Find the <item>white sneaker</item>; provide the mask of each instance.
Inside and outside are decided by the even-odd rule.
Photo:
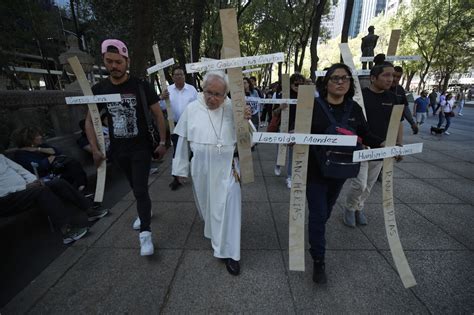
[[[288,189],[291,189],[292,183],[292,182],[291,178],[287,178],[286,180],[286,184]]]
[[[458,113],[458,116],[463,116],[463,114],[462,113]]]
[[[133,223],[133,229],[136,230],[140,230],[141,222],[139,217],[137,215],[137,217]],[[153,217],[153,213],[151,210],[151,217]]]
[[[141,256],[148,256],[153,254],[154,252],[154,248],[152,240],[152,235],[150,231],[144,231],[139,234],[140,246],[141,246],[140,253]]]
[[[449,135],[451,134],[447,131],[445,131],[444,133],[445,135]]]
[[[276,176],[280,176],[281,174],[281,167],[279,165],[275,165],[274,172],[274,173]]]

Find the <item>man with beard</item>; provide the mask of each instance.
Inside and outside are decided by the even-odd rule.
[[[151,214],[151,202],[148,190],[148,182],[152,153],[162,156],[166,153],[165,139],[166,133],[164,118],[159,103],[159,98],[155,91],[150,84],[129,75],[127,71],[130,61],[127,47],[122,41],[115,39],[106,39],[101,46],[101,51],[105,66],[110,74],[108,78],[93,86],[92,90],[95,95],[106,94],[121,94],[121,102],[111,102],[101,106],[99,110],[105,108],[109,127],[110,143],[110,154],[124,172],[132,189],[137,202],[137,209],[140,222],[140,232],[139,237],[141,249],[139,253],[143,256],[153,255],[154,251],[150,226]],[[86,120],[85,129],[91,148],[95,165],[99,166],[105,157],[99,150],[90,114],[88,112]],[[145,114],[144,107],[151,111],[159,128],[160,140],[160,145],[153,151]]]

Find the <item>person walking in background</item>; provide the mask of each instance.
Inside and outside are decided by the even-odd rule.
[[[466,98],[464,90],[464,88],[461,88],[457,96],[457,100],[459,105],[458,116],[463,116],[463,109],[465,102],[465,98]]]
[[[444,129],[444,133],[445,135],[449,135],[451,134],[448,130],[451,124],[451,118],[454,117],[454,113],[453,109],[455,108],[454,102],[455,104],[455,98],[452,93],[448,93],[445,98],[442,102],[441,104],[441,108],[439,116],[439,121],[437,127],[439,129],[444,122],[444,119],[446,119],[446,124]]]
[[[426,91],[422,91],[421,96],[416,99],[414,103],[414,107],[413,112],[416,117],[416,121],[419,127],[420,126],[421,126],[427,118],[427,113],[429,104],[429,100],[427,96],[427,92]]]
[[[184,68],[178,65],[172,66],[172,76],[173,84],[169,86],[166,92],[162,94],[161,104],[166,108],[165,99],[169,98],[174,121],[176,125],[180,117],[189,103],[197,99],[197,91],[195,87],[185,82],[185,73]],[[169,184],[170,190],[177,190],[182,185],[179,181],[177,177],[173,177],[173,181]],[[174,156],[178,139],[177,135],[173,133],[170,137],[173,144],[173,156]],[[134,228],[138,229],[140,227],[135,224]]]
[[[439,103],[439,98],[440,94],[438,93],[437,88],[433,88],[431,93],[429,94],[430,106],[432,108],[433,116],[435,115],[436,111],[437,104]]]

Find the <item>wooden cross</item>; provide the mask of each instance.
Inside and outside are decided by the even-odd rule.
[[[382,192],[384,219],[386,232],[391,253],[397,270],[405,288],[409,288],[415,286],[416,282],[409,266],[400,241],[397,225],[395,218],[395,213],[393,191],[393,157],[397,155],[405,155],[422,152],[422,143],[409,145],[402,147],[395,147],[401,116],[403,112],[404,104],[393,106],[385,142],[386,147],[378,149],[354,151],[353,161],[368,161],[383,158],[382,183]]]
[[[227,59],[219,60],[208,60],[196,63],[186,64],[187,73],[192,73],[213,70],[220,70],[227,69],[235,127],[237,135],[237,147],[239,156],[241,176],[242,183],[250,183],[254,181],[253,161],[251,153],[251,143],[248,122],[244,117],[246,102],[243,84],[242,67],[283,61],[284,57],[283,53],[278,53],[266,55],[245,57],[240,57],[240,46],[238,34],[236,12],[234,8],[220,10],[220,18],[223,37],[223,56]]]
[[[104,156],[106,156],[105,145],[100,114],[97,107],[96,103],[88,103],[88,109],[91,117],[95,132],[99,149]],[[76,57],[69,58],[68,61],[74,73],[82,91],[85,96],[93,96],[92,90],[81,65],[78,58]],[[99,203],[103,201],[104,192],[105,188],[106,170],[106,162],[102,160],[102,162],[97,169],[97,174],[96,189],[94,197],[94,201]]]
[[[246,120],[244,118],[244,112],[246,104],[243,83],[241,67],[227,69],[229,81],[235,127],[237,132],[237,145],[239,156],[239,162],[241,166],[241,177],[243,183],[250,183],[254,181],[253,161],[251,151],[251,143]],[[240,45],[238,33],[236,10],[232,8],[230,9],[224,9],[220,10],[220,19],[223,38],[223,58],[231,58],[240,57]]]
[[[155,66],[148,68],[147,72],[149,75],[157,71],[158,72],[161,89],[163,93],[167,91],[167,81],[163,69],[170,66],[174,64],[174,60],[171,58],[162,63],[159,49],[157,44],[153,44],[153,51],[156,63]],[[173,133],[174,127],[174,119],[169,98],[165,99],[168,121],[171,135]]]

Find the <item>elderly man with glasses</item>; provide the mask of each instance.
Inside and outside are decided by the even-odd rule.
[[[231,101],[227,96],[229,89],[228,79],[223,72],[207,72],[204,78],[203,85],[203,93],[199,94],[197,99],[188,105],[181,116],[173,132],[179,136],[172,167],[172,175],[182,177],[188,177],[191,173],[196,204],[200,215],[204,221],[204,235],[211,240],[214,256],[223,260],[229,273],[237,276],[240,272],[241,197],[241,190],[239,180],[239,167],[238,160],[235,156],[236,142],[236,135]],[[251,116],[248,107],[245,114],[247,119]]]

